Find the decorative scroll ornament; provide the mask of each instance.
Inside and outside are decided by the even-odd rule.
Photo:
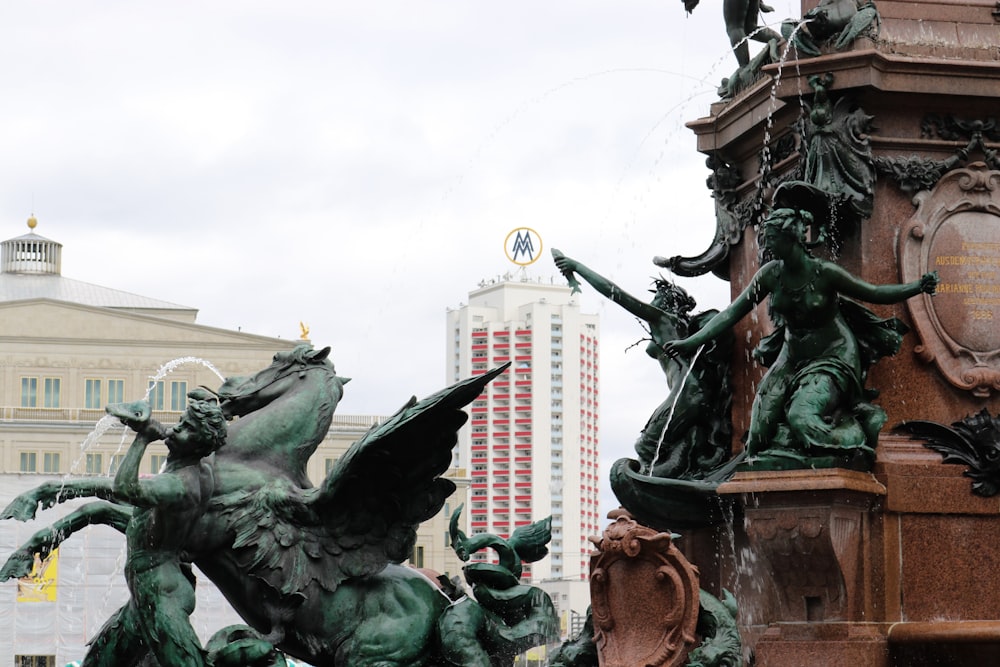
[[[916,420],[901,423],[895,430],[910,434],[915,439],[922,440],[926,447],[941,454],[945,464],[966,464],[964,475],[972,479],[972,493],[985,497],[992,497],[1000,493],[1000,415],[992,416],[984,409],[977,414],[952,423],[950,427],[936,422]]]
[[[912,280],[929,271],[938,271],[940,280],[935,297],[924,295],[907,301],[915,328],[922,342],[915,350],[924,361],[934,361],[943,376],[956,387],[970,391],[977,397],[987,397],[1000,388],[1000,173],[979,162],[945,174],[932,191],[918,193],[914,199],[919,209],[901,230],[899,254],[903,281]]]
[[[602,667],[632,667],[637,664],[652,667],[679,667],[685,664],[689,652],[695,643],[699,608],[699,578],[697,568],[688,562],[672,542],[671,534],[657,532],[639,524],[624,510],[618,510],[608,515],[616,521],[608,527],[601,538],[591,538],[599,550],[591,556],[591,590],[594,637]]]

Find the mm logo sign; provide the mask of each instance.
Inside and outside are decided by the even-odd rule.
[[[541,237],[532,229],[523,227],[515,229],[508,234],[505,241],[505,250],[507,258],[512,262],[521,266],[526,266],[532,264],[541,256],[542,246]]]

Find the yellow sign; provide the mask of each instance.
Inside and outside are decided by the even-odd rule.
[[[540,236],[532,228],[523,227],[512,230],[505,239],[505,251],[508,259],[512,262],[521,266],[526,266],[535,262],[541,255],[543,245]]]
[[[56,602],[58,571],[58,549],[51,552],[44,560],[36,553],[33,568],[29,575],[18,580],[17,597],[17,602]]]

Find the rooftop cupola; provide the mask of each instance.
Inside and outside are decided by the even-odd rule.
[[[47,239],[34,233],[34,229],[37,225],[37,219],[32,215],[27,222],[29,233],[19,237],[3,241],[0,245],[0,261],[3,273],[26,274],[40,274],[61,275],[61,255],[62,245],[57,242]]]

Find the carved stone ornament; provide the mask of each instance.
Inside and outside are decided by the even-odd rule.
[[[699,578],[697,568],[688,562],[672,542],[672,536],[640,525],[625,510],[617,510],[609,515],[614,521],[600,538],[591,538],[599,550],[591,556],[591,590],[594,637],[602,667],[677,667],[686,664],[687,657],[696,640],[695,632],[699,613]]]
[[[943,376],[956,387],[970,391],[977,397],[987,397],[1000,388],[1000,171],[992,170],[984,163],[978,162],[945,174],[932,191],[921,192],[914,197],[918,210],[900,231],[900,256],[902,281],[916,280],[926,271],[937,271],[941,279],[935,296],[922,295],[906,302],[921,342],[914,351],[926,362],[934,361]]]

